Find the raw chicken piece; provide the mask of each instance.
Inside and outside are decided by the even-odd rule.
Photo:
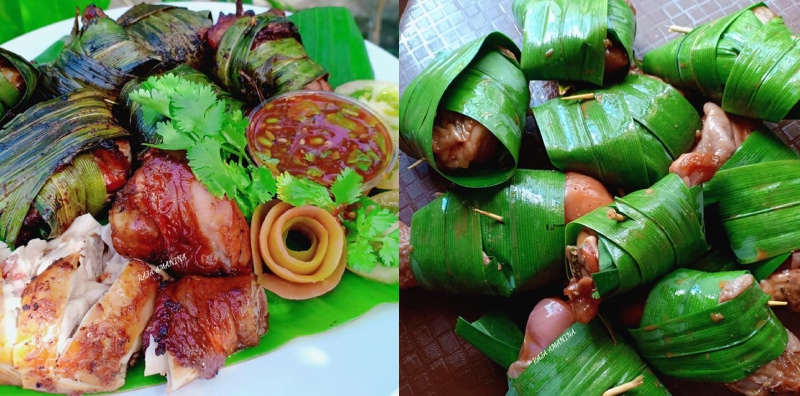
[[[210,379],[216,375],[228,356],[241,349],[258,345],[260,337],[267,332],[267,303],[265,293],[257,283],[255,274],[233,277],[213,278],[198,276],[187,276],[177,281],[161,283],[159,290],[155,312],[144,333],[145,375],[161,374],[168,376],[167,391],[173,391],[198,378]]]
[[[500,144],[497,138],[485,127],[477,121],[464,115],[449,111],[443,111],[438,114],[434,123],[432,140],[433,150],[437,166],[446,170],[453,170],[461,168],[467,168],[474,164],[483,164],[496,159]]]
[[[142,259],[148,262],[161,264],[166,271],[174,275],[238,275],[252,272],[249,225],[234,201],[214,197],[195,177],[182,153],[150,150],[145,156],[142,166],[135,173],[127,185],[120,190],[109,215],[114,248],[123,256]]]

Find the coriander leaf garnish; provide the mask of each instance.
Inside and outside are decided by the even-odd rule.
[[[252,165],[246,153],[246,129],[249,123],[240,110],[230,110],[236,108],[228,100],[220,99],[209,86],[192,82],[171,73],[164,76],[151,77],[142,84],[141,88],[131,94],[131,99],[143,105],[146,116],[155,117],[162,115],[168,117],[169,121],[158,123],[156,132],[162,139],[162,143],[151,146],[162,150],[185,150],[187,159],[194,174],[210,193],[219,198],[226,196],[236,202],[245,216],[250,218],[256,206],[272,199],[276,192],[276,184],[270,170]]]

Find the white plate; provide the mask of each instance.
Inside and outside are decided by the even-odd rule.
[[[171,394],[175,396],[212,395],[349,395],[381,396],[399,394],[399,304],[382,304],[356,320],[321,334],[297,338],[277,350],[258,358],[222,369],[216,378],[209,380],[198,380]],[[66,20],[36,30],[5,43],[0,46],[29,59],[36,57],[56,40],[70,32],[73,20]],[[365,42],[377,79],[394,82],[399,80],[399,60],[373,43]],[[187,2],[174,4],[194,10],[211,10],[215,19],[221,11],[232,13],[235,9],[233,3],[205,3]],[[152,396],[165,394],[165,386],[158,386],[127,393],[132,396]],[[107,11],[108,17],[117,18],[128,8],[120,8]],[[257,12],[264,12],[265,8],[244,6]]]

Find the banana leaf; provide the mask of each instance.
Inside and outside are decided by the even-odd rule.
[[[26,60],[18,55],[4,49],[0,47],[0,127],[7,120],[12,118],[15,114],[31,97],[35,91],[37,85],[38,75],[38,70]],[[18,76],[20,80],[11,81],[8,77],[12,75]]]
[[[109,108],[100,93],[89,90],[80,90],[71,94],[35,105],[15,118],[0,131],[0,160],[0,241],[4,241],[13,249],[17,244],[17,239],[25,217],[31,206],[38,199],[42,209],[48,201],[51,205],[79,205],[77,201],[60,201],[58,197],[82,198],[73,183],[77,177],[80,188],[89,189],[97,188],[96,181],[90,177],[84,178],[68,172],[51,181],[50,187],[43,189],[54,174],[72,162],[77,155],[94,147],[105,140],[129,136],[127,132],[116,124]],[[73,220],[63,216],[63,211],[55,211],[52,215],[65,228]],[[83,204],[93,208],[97,201],[93,197],[100,192],[83,190],[88,201]],[[101,184],[102,193],[105,197],[105,184]],[[83,169],[79,162],[76,169]]]
[[[800,249],[800,177],[800,159],[757,163],[719,171],[704,187],[705,194],[718,203],[719,213],[734,252],[740,263],[747,264],[768,259]]]
[[[102,93],[109,100],[116,101],[122,86],[133,77],[146,75],[160,63],[160,57],[133,41],[123,28],[97,8],[90,6],[84,12],[83,27],[78,31],[77,15],[70,41],[65,47],[53,63],[40,65],[43,87],[53,96],[65,95],[82,88],[90,88]]]
[[[156,133],[157,123],[168,120],[165,116],[131,99],[129,95],[141,87],[144,79],[133,79],[124,85],[119,96],[119,101],[127,111],[126,118],[131,131],[136,133],[141,143],[156,144],[161,143],[161,136]],[[202,85],[210,86],[218,98],[227,100],[232,106],[227,111],[241,110],[245,104],[232,98],[230,94],[217,85],[208,76],[188,65],[182,64],[163,73],[163,75],[172,74]]]
[[[759,128],[751,133],[738,149],[734,153],[719,170],[724,170],[756,163],[774,161],[800,159],[800,154],[785,144],[770,131],[765,128]]]
[[[702,228],[701,215],[697,212],[702,210],[702,194],[696,195],[700,190],[689,190],[677,174],[669,174],[650,188],[629,194],[622,198],[617,197],[613,204],[598,208],[568,224],[566,228],[566,243],[573,244],[584,227],[597,233],[599,256],[599,272],[592,274],[596,289],[595,298],[607,297],[629,291],[639,286],[656,280],[676,268],[692,264],[709,249]],[[580,277],[580,270],[569,262],[566,269],[575,277]],[[613,210],[625,217],[622,221],[610,218],[608,210]]]
[[[619,85],[594,90],[595,99],[581,101],[555,98],[533,109],[548,156],[555,167],[564,171],[571,170],[591,176],[608,185],[632,189],[646,188],[666,175],[672,162],[694,144],[696,131],[702,127],[701,119],[691,104],[676,90],[670,86],[650,77],[631,74]]]
[[[604,325],[598,320],[594,320],[588,324],[575,323],[533,360],[530,366],[516,379],[509,381],[517,394],[525,396],[544,395],[599,395],[612,388],[634,380],[638,376],[643,375],[643,384],[625,393],[627,395],[669,395],[668,391],[637,354],[634,349],[621,339],[613,339]]]
[[[523,43],[520,65],[529,80],[567,80],[584,81],[603,86],[604,81],[606,40],[612,39],[621,44],[627,54],[629,61],[633,59],[633,46],[636,27],[634,10],[623,0],[591,1],[557,0],[515,0],[512,5],[512,10],[523,33]]]
[[[547,171],[519,170],[510,182],[494,188],[446,193],[413,214],[410,241],[414,248],[410,258],[412,270],[421,287],[432,290],[456,293],[510,296],[514,292],[536,288],[563,278],[562,268],[565,259],[563,226],[564,218],[565,175],[559,172]],[[478,213],[473,208],[503,216],[504,223]],[[489,261],[485,263],[484,252]]]
[[[663,374],[683,379],[722,382],[734,382],[746,377],[763,365],[782,355],[788,341],[787,332],[767,304],[770,297],[754,282],[738,296],[721,304],[717,304],[722,289],[725,283],[748,273],[744,271],[709,273],[686,269],[678,269],[663,279],[651,291],[645,306],[640,328],[629,330],[643,358],[655,369]]]
[[[278,94],[301,89],[312,82],[327,78],[327,72],[318,64],[309,58],[302,44],[298,29],[288,18],[266,13],[250,17],[240,18],[226,30],[219,43],[215,57],[215,74],[218,81],[224,89],[248,103],[259,103],[265,99]]]
[[[187,64],[196,69],[200,69],[205,63],[206,45],[205,41],[206,31],[212,27],[211,13],[207,11],[191,11],[187,9],[170,5],[159,5],[142,3],[134,6],[124,13],[116,22],[123,27],[133,40],[148,50],[156,54],[162,59],[161,70],[169,70],[181,64]]]
[[[722,109],[729,113],[776,122],[789,116],[796,117],[797,110],[792,111],[800,100],[800,51],[796,37],[779,16],[764,23],[756,17],[752,10],[766,5],[758,3],[708,24],[694,28],[691,32],[652,51],[645,55],[642,67],[645,73],[656,75],[677,87],[697,91],[720,103]]]
[[[516,169],[530,95],[527,79],[518,68],[517,62],[502,52],[504,48],[518,57],[520,52],[512,40],[500,33],[495,32],[470,43],[449,54],[441,54],[407,86],[401,97],[400,114],[401,149],[413,157],[425,159],[431,168],[458,185],[475,188],[494,186],[509,180]],[[471,117],[487,128],[499,141],[504,148],[501,158],[511,157],[514,165],[479,169],[467,169],[456,171],[444,171],[437,168],[433,152],[432,141],[434,120],[439,110],[448,110]]]

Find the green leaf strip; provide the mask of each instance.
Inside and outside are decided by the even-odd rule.
[[[510,318],[501,312],[492,312],[483,316],[474,322],[470,323],[462,317],[458,318],[455,331],[460,336],[502,367],[507,368],[517,360],[524,338],[524,334]]]
[[[0,47],[0,65],[4,65],[13,69],[22,77],[23,84],[18,90],[14,85],[7,77],[4,73],[0,73],[0,127],[7,120],[11,119],[28,101],[36,90],[38,77],[38,70],[26,60],[20,56],[4,49]]]

